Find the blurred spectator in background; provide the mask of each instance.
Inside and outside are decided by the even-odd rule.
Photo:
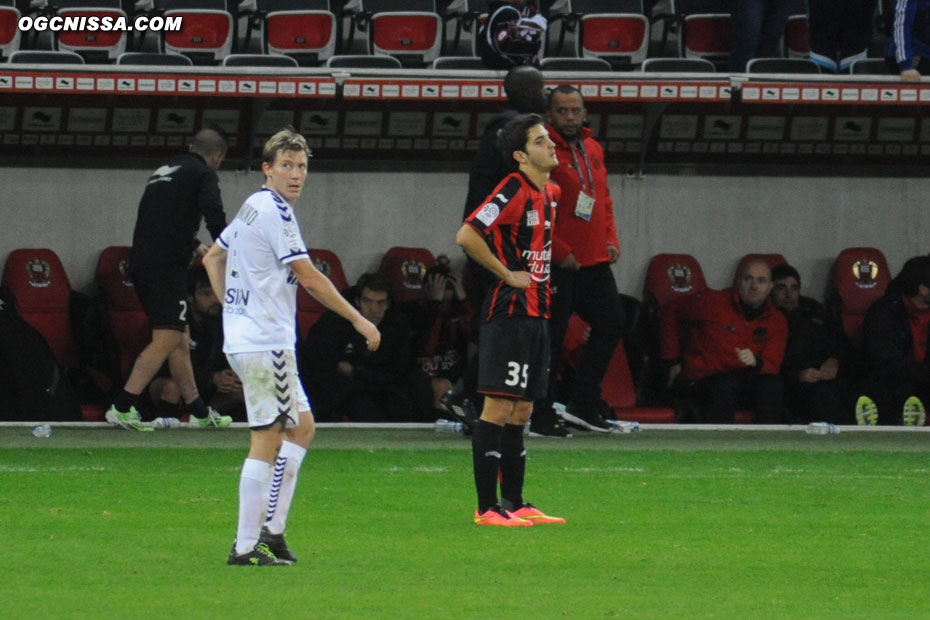
[[[415,361],[412,378],[412,393],[416,407],[423,419],[448,417],[441,400],[449,393],[465,372],[467,351],[470,338],[471,309],[466,297],[461,274],[452,271],[447,255],[439,255],[436,264],[427,271],[424,277],[423,298],[406,302],[400,309],[406,317],[412,331],[412,351]],[[463,420],[473,425],[474,419]]]
[[[301,374],[317,421],[353,421],[357,422],[412,421],[414,414],[408,387],[408,379],[412,365],[409,327],[403,315],[391,307],[390,280],[380,272],[362,274],[354,287],[349,288],[343,295],[358,309],[362,316],[375,325],[381,333],[381,342],[377,351],[370,351],[363,336],[354,329],[351,323],[331,310],[324,313],[308,332],[301,349]]]
[[[808,25],[810,58],[821,67],[822,71],[830,73],[848,73],[853,61],[867,57],[868,48],[871,42],[876,0],[808,0]]]
[[[788,336],[781,371],[784,382],[784,399],[794,422],[826,421],[836,424],[852,424],[855,396],[851,392],[848,380],[841,377],[841,338],[840,332],[825,321],[824,308],[815,300],[801,295],[801,278],[796,269],[788,264],[779,264],[772,269],[772,302],[786,317],[788,328]]]
[[[918,67],[919,60],[930,58],[930,0],[883,0],[883,14],[887,38],[885,56],[892,73],[899,73],[903,81],[918,81],[921,76]]]
[[[732,29],[730,71],[734,73],[745,72],[747,63],[754,58],[780,56],[779,44],[784,34],[789,12],[789,0],[728,0],[731,16]]]
[[[489,2],[488,18],[480,27],[476,36],[476,49],[484,64],[491,69],[509,69],[516,66],[526,65],[539,66],[539,58],[546,38],[547,20],[542,14],[538,0],[512,0],[508,2]]]
[[[899,424],[923,426],[926,418],[924,404],[930,396],[930,362],[928,358],[928,341],[930,337],[930,257],[918,256],[908,260],[888,286],[884,295],[869,308],[863,324],[863,342],[870,365],[869,380],[866,393],[872,397],[877,408],[877,418],[867,407],[857,406],[857,421],[861,424]]]
[[[195,381],[201,397],[208,405],[220,413],[233,414],[234,419],[245,420],[244,399],[241,381],[229,365],[223,349],[222,307],[213,290],[204,267],[199,265],[191,268],[188,275],[188,298],[190,341],[190,355]],[[149,385],[149,394],[159,416],[178,416],[181,396],[180,388],[165,364],[154,380]]]
[[[754,409],[756,423],[781,423],[785,421],[780,372],[787,336],[787,325],[784,317],[768,299],[772,287],[770,266],[763,259],[746,262],[735,287],[721,291],[709,290],[673,301],[664,308],[661,318],[662,358],[669,367],[669,384],[687,407],[695,406],[694,420],[681,420],[708,423],[733,423],[734,409],[741,406]],[[689,328],[687,343],[682,347],[679,328],[682,324]]]

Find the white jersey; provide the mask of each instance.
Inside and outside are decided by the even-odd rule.
[[[296,299],[297,277],[287,265],[297,260],[310,258],[293,211],[289,204],[270,189],[264,188],[246,200],[233,221],[216,240],[228,252],[226,265],[223,324],[225,353],[241,353],[283,349],[294,350],[296,337]]]

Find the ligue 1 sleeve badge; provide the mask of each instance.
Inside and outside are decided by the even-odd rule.
[[[39,258],[34,259],[26,262],[26,269],[30,286],[38,288],[44,288],[50,286],[50,273],[51,271],[49,263]]]

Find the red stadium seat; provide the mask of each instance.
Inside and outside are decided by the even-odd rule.
[[[149,323],[130,278],[128,270],[128,263],[130,248],[126,246],[112,246],[105,249],[100,255],[95,274],[95,282],[103,292],[106,302],[110,329],[119,350],[119,363],[122,381],[128,378],[134,361],[151,340],[151,330]]]
[[[868,247],[845,248],[838,256],[834,264],[830,284],[831,289],[828,295],[828,304],[833,314],[838,316],[844,332],[851,343],[856,347],[861,346],[862,334],[862,325],[865,314],[873,302],[883,295],[888,284],[892,278],[885,257],[879,249]]]
[[[423,279],[427,270],[435,264],[435,256],[426,248],[398,247],[391,248],[387,251],[380,264],[379,271],[387,276],[392,283],[391,293],[394,304],[400,304],[413,299],[421,299],[422,293]]]
[[[785,56],[789,58],[808,58],[810,55],[807,15],[791,15],[787,21],[784,38]]]
[[[309,294],[302,286],[298,286],[297,309],[297,314],[299,337],[301,341],[305,338],[308,331],[312,326],[326,310],[324,306]],[[341,262],[336,254],[328,250],[316,249],[310,249],[311,261],[319,271],[328,277],[339,291],[344,290],[348,285]]]
[[[429,64],[439,56],[442,42],[442,20],[437,13],[411,11],[409,12],[396,12],[376,13],[372,15],[369,30],[369,53],[394,56],[402,60],[410,59],[417,64]]]
[[[675,409],[663,407],[636,407],[636,390],[630,369],[625,349],[621,340],[614,352],[602,383],[601,397],[613,411],[617,420],[636,421],[643,423],[673,423],[675,419]],[[588,324],[574,313],[570,319],[563,346],[563,358],[565,363],[573,367],[577,366],[583,354],[583,346],[587,340],[589,333]]]
[[[232,15],[226,11],[205,9],[177,9],[164,12],[165,18],[180,17],[184,20],[179,31],[162,31],[162,52],[171,53],[181,53],[198,56],[203,55],[214,61],[220,61],[231,52],[234,31]]]
[[[4,6],[0,8],[0,56],[6,58],[13,52],[19,50],[20,45],[21,33],[18,26],[18,22],[21,16],[20,12],[15,7],[9,6]]]
[[[20,316],[43,335],[62,367],[74,367],[79,364],[70,317],[70,300],[72,289],[67,275],[57,254],[52,249],[38,249],[20,249],[12,251],[6,261],[3,276],[3,284],[10,289],[16,300],[16,308]]]
[[[683,18],[679,42],[680,48],[680,55],[685,58],[702,58],[710,60],[723,60],[729,57],[731,48],[731,20],[729,14],[719,13],[703,13],[687,15]]]
[[[305,11],[276,11],[267,14],[263,21],[262,30],[265,53],[305,56],[312,56],[314,61],[319,62],[325,61],[335,53],[337,34],[336,18],[332,12],[319,10],[309,10]]]
[[[56,49],[81,53],[97,53],[111,61],[117,57],[126,50],[127,33],[119,30],[99,30],[65,31],[55,31]],[[64,18],[96,17],[101,19],[109,18],[114,20],[127,17],[125,12],[117,8],[68,8],[58,10],[58,15]]]
[[[742,257],[734,273],[734,286],[737,285],[739,275],[747,263],[756,260],[762,260],[766,262],[770,268],[780,264],[786,264],[787,261],[783,255],[776,253],[769,254],[751,253]]]
[[[672,299],[706,290],[707,286],[702,269],[696,259],[688,254],[660,254],[653,257],[648,270],[645,288],[646,296],[651,296],[658,304],[660,308]]]
[[[576,52],[579,57],[597,57],[607,59],[628,58],[631,64],[641,64],[646,57],[649,41],[649,21],[644,15],[605,13],[583,15],[580,20],[580,34],[576,39]]]

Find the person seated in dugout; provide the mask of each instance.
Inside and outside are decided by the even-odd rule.
[[[392,307],[389,279],[379,272],[362,274],[355,286],[342,293],[363,316],[378,328],[382,337],[379,349],[370,352],[363,338],[348,321],[331,311],[326,311],[310,329],[301,346],[300,374],[312,404],[315,420],[322,421],[383,422],[414,421],[417,416],[409,390],[409,378],[413,364],[410,329],[405,317]]]
[[[447,256],[439,255],[436,264],[424,274],[423,298],[404,303],[400,308],[411,328],[412,338],[412,351],[416,362],[411,375],[411,390],[417,410],[424,419],[448,418],[450,413],[442,402],[462,377],[466,368],[472,316],[472,311],[467,299],[461,274],[452,270]]]
[[[852,424],[856,396],[851,383],[840,331],[826,320],[823,306],[814,299],[801,295],[801,277],[795,268],[787,264],[780,264],[772,268],[772,302],[785,316],[788,327],[788,335],[781,372],[784,383],[784,398],[792,422],[826,421],[836,424]]]
[[[705,423],[733,423],[735,408],[742,407],[753,409],[755,423],[782,423],[787,420],[782,398],[782,381],[779,373],[783,358],[788,330],[784,316],[775,308],[769,298],[772,285],[770,268],[765,261],[748,261],[739,275],[736,287],[720,291],[709,290],[674,301],[665,308],[660,319],[662,359],[668,368],[668,382],[678,404],[678,420]],[[686,344],[680,341],[679,325],[688,325],[688,338]]]
[[[213,290],[204,267],[197,264],[188,271],[188,298],[191,364],[198,391],[205,403],[221,414],[228,414],[238,421],[245,421],[244,396],[241,381],[231,368],[223,351],[224,340],[222,322],[222,307]],[[181,389],[173,378],[166,362],[155,378],[149,383],[148,392],[154,407],[156,416],[176,417],[179,413]]]
[[[876,424],[924,426],[926,419],[925,404],[930,396],[930,360],[928,356],[930,336],[930,257],[918,256],[907,260],[900,272],[889,284],[883,296],[874,302],[867,312],[863,325],[863,344],[869,365],[869,372],[863,391],[865,395],[857,402],[856,415],[858,424]]]

